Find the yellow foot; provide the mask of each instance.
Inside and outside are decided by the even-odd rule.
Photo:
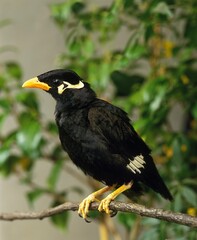
[[[109,206],[111,201],[115,199],[118,195],[127,190],[131,188],[133,183],[131,182],[127,184],[124,184],[118,188],[101,201],[99,206],[98,209],[100,212],[103,211],[107,213],[107,214],[111,214],[111,212],[113,213],[111,210],[110,212]]]
[[[106,186],[101,189],[91,194],[82,201],[79,206],[78,213],[81,217],[87,221],[87,217],[89,210],[89,208],[92,202],[96,202],[95,201],[99,202],[101,201],[96,198],[113,188],[113,186]]]
[[[89,211],[89,208],[92,202],[99,201],[95,196],[94,194],[95,193],[91,194],[81,202],[79,206],[78,213],[83,219],[87,220],[87,216]]]
[[[109,194],[108,196],[101,201],[99,206],[98,209],[101,213],[102,211],[106,212],[108,214],[112,213],[111,212],[109,208],[109,206],[111,202],[113,199],[110,195],[112,194]]]

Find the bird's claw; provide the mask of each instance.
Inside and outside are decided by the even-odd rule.
[[[110,210],[110,216],[111,218],[117,215],[118,211],[116,210]]]
[[[90,223],[91,221],[87,219],[89,210],[89,208],[92,202],[96,201],[100,201],[98,199],[97,200],[93,194],[91,194],[81,202],[79,206],[78,212],[79,216],[83,218],[86,222]]]
[[[80,215],[83,219],[87,220],[87,217],[89,210],[90,205],[92,201],[90,200],[92,199],[87,198],[85,199],[80,203],[78,211],[79,217]]]
[[[110,215],[111,215],[111,209],[110,211],[109,206],[111,202],[113,199],[107,197],[101,201],[99,207],[98,206],[98,211],[102,212],[103,211]]]
[[[84,222],[91,223],[91,220],[87,219],[87,217],[88,217],[90,216],[86,215],[86,218],[83,218],[83,217],[80,213],[78,214],[79,216],[80,217],[84,219],[86,221]]]

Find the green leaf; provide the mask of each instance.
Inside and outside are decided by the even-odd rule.
[[[197,205],[197,197],[195,193],[191,188],[185,186],[183,187],[182,188],[182,194],[188,203],[190,203],[192,206],[196,207]]]
[[[64,212],[56,215],[53,215],[50,219],[54,225],[60,229],[65,231],[67,228],[68,223],[69,219],[69,212],[67,211]]]
[[[2,108],[4,110],[9,111],[10,109],[10,101],[9,101],[6,99],[0,99],[0,108]]]
[[[173,13],[171,11],[169,7],[166,3],[167,2],[159,2],[156,6],[152,11],[153,13],[157,13],[167,16],[168,18],[172,18],[173,17]]]
[[[6,119],[7,119],[8,115],[9,114],[5,113],[1,115],[0,116],[0,128],[2,128],[2,126],[3,126]]]
[[[192,109],[192,113],[194,118],[197,119],[197,102],[193,107]]]
[[[99,80],[100,86],[101,88],[105,88],[107,84],[111,70],[111,64],[107,62],[102,62],[99,67],[99,78],[100,82]]]
[[[26,196],[27,196],[28,201],[31,206],[33,206],[34,202],[45,193],[45,191],[41,189],[37,188],[38,189],[35,189],[31,191],[28,192]]]
[[[55,163],[57,161],[60,159],[64,158],[64,162],[66,160],[65,156],[65,152],[62,150],[62,146],[59,144],[55,146],[54,147],[51,152],[51,157]]]
[[[158,225],[157,228],[155,227],[150,228],[144,232],[142,234],[140,238],[140,240],[144,240],[157,239],[162,239],[159,237],[158,230]]]
[[[95,210],[91,210],[90,212],[89,210],[88,216],[89,218],[94,219],[98,219],[101,215],[101,213],[99,211]]]
[[[174,209],[173,210],[177,212],[181,211],[182,209],[182,205],[183,203],[182,198],[180,193],[178,193],[180,192],[176,193],[175,197],[174,195],[174,200],[173,205]]]
[[[72,8],[72,12],[76,14],[79,14],[85,7],[85,6],[84,2],[80,1],[78,1],[74,3],[71,8]]]
[[[95,46],[94,42],[90,39],[89,38],[85,38],[83,41],[82,45],[84,46],[82,48],[84,57],[88,58],[88,59],[92,56],[94,52]]]
[[[0,88],[3,89],[5,87],[6,83],[6,78],[5,77],[0,75]]]
[[[37,158],[39,154],[39,149],[42,138],[41,137],[41,131],[39,123],[37,121],[31,120],[31,118],[28,120],[27,118],[26,120],[21,122],[21,127],[17,133],[16,138],[17,142],[20,147],[25,153],[26,154],[32,158]]]
[[[120,223],[124,225],[128,230],[130,230],[135,222],[136,218],[136,215],[132,214],[119,213],[118,215],[118,219]]]
[[[68,211],[65,211],[61,213],[56,215],[53,215],[50,219],[53,224],[60,229],[64,231],[67,229],[68,222],[69,220],[69,216],[70,216]],[[62,204],[62,201],[54,201],[52,205],[52,207],[59,206],[57,205]],[[64,192],[62,196],[65,196],[65,194]]]
[[[54,19],[59,26],[62,27],[66,22],[69,18],[71,10],[71,5],[69,1],[67,2],[59,3],[50,5],[51,14]]]
[[[39,110],[39,107],[36,95],[34,92],[24,91],[20,91],[22,92],[19,92],[16,96],[17,101],[21,102],[23,105],[31,109],[33,109],[37,111]]]
[[[6,70],[12,77],[17,79],[21,79],[22,75],[22,71],[20,67],[17,63],[13,62],[10,62],[6,64]]]
[[[147,52],[146,48],[144,46],[137,44],[132,44],[128,46],[125,51],[124,56],[127,58],[131,61],[137,60],[138,59]]]
[[[0,167],[0,172],[5,176],[9,176],[11,173],[15,173],[15,167],[19,159],[17,156],[9,154],[9,156],[7,156],[4,162],[1,162]]]
[[[47,180],[48,185],[51,190],[54,190],[56,187],[61,171],[62,170],[63,162],[62,160],[59,160],[55,162],[50,172],[49,176]]]
[[[71,57],[76,56],[78,56],[81,52],[82,48],[81,50],[81,44],[82,46],[81,42],[81,38],[73,37],[72,40],[71,40],[66,44],[68,44],[69,52],[71,55]]]
[[[10,149],[1,147],[0,150],[0,166],[2,166],[6,161],[10,155]]]
[[[54,122],[49,122],[47,125],[47,130],[52,134],[53,134],[57,135],[58,131],[57,126]]]
[[[197,15],[195,12],[195,16],[190,15],[187,20],[185,28],[185,34],[186,38],[190,41],[190,46],[194,47],[196,49],[197,36],[196,32],[197,24]],[[192,8],[194,9],[196,9],[196,7]],[[195,2],[194,0],[193,3]],[[195,11],[197,10],[193,10]]]
[[[136,75],[131,76],[127,74],[120,71],[115,71],[111,73],[111,78],[116,87],[117,95],[120,96],[126,96],[132,93],[133,92],[135,92],[136,87],[140,86],[144,80],[144,78],[140,76]]]
[[[153,112],[157,111],[161,106],[162,103],[166,94],[166,89],[167,88],[163,87],[159,89],[161,90],[157,92],[159,93],[156,95],[155,96],[153,100],[150,105],[150,110]]]
[[[159,219],[151,218],[143,218],[142,221],[143,221],[143,225],[147,226],[148,225],[152,226],[150,227],[156,226],[157,228],[160,222]]]
[[[9,134],[3,139],[2,140],[3,143],[1,147],[0,148],[0,163],[1,171],[3,170],[6,174],[7,175],[12,169],[12,167],[15,162],[18,158],[17,156],[13,156],[12,153],[11,148],[12,150],[12,145],[15,144],[16,134],[16,132],[14,131]]]

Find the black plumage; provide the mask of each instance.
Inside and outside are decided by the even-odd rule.
[[[151,150],[139,136],[133,128],[127,115],[123,110],[107,102],[96,97],[95,92],[91,89],[89,84],[85,82],[74,72],[70,70],[52,70],[24,83],[23,87],[34,87],[43,89],[51,94],[57,102],[55,112],[56,123],[58,127],[60,140],[63,147],[70,157],[73,162],[85,173],[109,186],[97,192],[92,194],[82,202],[79,212],[85,219],[88,211],[89,204],[99,196],[113,187],[116,189],[116,193],[108,198],[107,203],[103,201],[105,206],[101,206],[99,210],[103,210],[109,213],[108,205],[118,194],[128,189],[138,189],[138,183],[142,183],[155,191],[167,199],[172,200],[172,197],[157,170],[150,154]]]

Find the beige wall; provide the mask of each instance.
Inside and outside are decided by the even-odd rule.
[[[0,46],[9,45],[13,45],[18,49],[14,52],[8,52],[0,55],[0,61],[7,59],[15,59],[22,65],[24,72],[24,80],[43,72],[55,68],[54,58],[64,49],[64,42],[59,30],[54,25],[50,18],[50,13],[47,5],[55,0],[0,0],[0,20],[4,19],[8,19],[12,20],[12,24],[4,28],[0,29]],[[98,239],[98,230],[95,223],[88,224],[78,217],[77,213],[71,213],[72,216],[68,232],[64,233],[60,232],[51,225],[48,220],[38,221],[39,220],[31,221],[0,222],[0,240],[52,240],[56,239],[60,240],[66,239],[79,240]],[[3,179],[0,175],[0,212],[24,211],[28,211],[29,207],[25,198],[25,194],[28,188],[19,184],[17,178]],[[42,103],[43,115],[52,119],[54,110],[54,102],[52,98],[46,94],[40,92],[40,99]],[[36,179],[42,181],[43,175],[49,170],[49,166],[41,162],[37,168],[36,175]],[[67,187],[79,184],[76,179],[66,175],[61,178],[61,185]],[[36,205],[35,210],[42,210],[47,206],[49,199],[43,197]],[[70,200],[79,201],[82,197],[76,195],[70,196]]]

